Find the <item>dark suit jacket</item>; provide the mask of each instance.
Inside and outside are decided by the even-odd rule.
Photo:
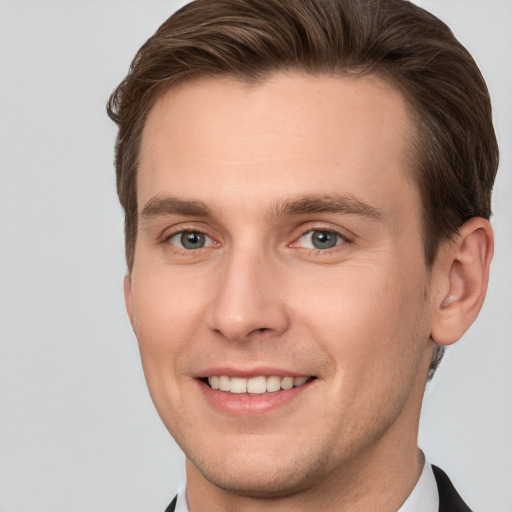
[[[439,494],[439,512],[472,512],[466,504],[455,489],[448,477],[441,469],[435,466],[432,466],[435,478],[437,483]]]
[[[439,512],[472,512],[462,499],[453,486],[447,475],[442,470],[435,466],[432,466],[435,478],[437,483],[439,495]],[[175,509],[177,499],[176,496],[164,512],[173,512]]]
[[[177,496],[176,496],[169,505],[166,509],[165,512],[174,512],[176,504],[177,498]]]

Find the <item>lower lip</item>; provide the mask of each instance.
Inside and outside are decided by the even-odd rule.
[[[301,386],[287,390],[283,390],[255,395],[245,394],[236,394],[213,389],[203,382],[198,381],[202,393],[210,405],[221,412],[229,415],[238,416],[245,416],[262,415],[283,407],[293,402],[316,382],[316,379]]]

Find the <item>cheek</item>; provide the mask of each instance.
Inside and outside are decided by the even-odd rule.
[[[199,320],[204,317],[205,293],[197,286],[191,286],[189,281],[159,273],[154,276],[142,276],[138,281],[134,279],[133,296],[133,322],[145,371],[150,365],[164,368],[170,364],[175,367],[179,365],[182,358],[190,346],[190,340],[194,338],[201,325]]]
[[[301,293],[303,299],[295,301],[297,316],[303,318],[308,327],[325,349],[335,355],[339,365],[359,366],[373,372],[373,365],[380,365],[379,361],[394,358],[398,359],[411,348],[420,349],[414,340],[428,339],[428,324],[425,307],[424,281],[422,272],[408,272],[408,279],[401,274],[400,265],[379,265],[375,272],[370,265],[361,266],[353,265],[344,267],[341,272],[334,271],[329,275],[318,274],[303,282]]]
[[[184,400],[184,392],[190,379],[185,372],[189,365],[191,345],[198,336],[197,332],[200,327],[198,319],[202,316],[201,304],[197,302],[200,295],[196,289],[185,286],[179,279],[170,278],[158,272],[157,277],[152,275],[140,276],[140,280],[134,279],[133,307],[134,327],[145,377],[152,400],[164,423],[174,436],[179,434],[173,430],[180,426],[173,420],[177,415],[182,419],[180,423],[185,428],[193,426],[187,424],[186,410],[189,405]]]

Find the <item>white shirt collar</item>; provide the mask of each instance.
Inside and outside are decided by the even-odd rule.
[[[186,483],[183,483],[177,494],[177,501],[176,503],[175,512],[189,512],[188,506],[186,498]]]
[[[422,472],[417,482],[410,495],[398,510],[397,512],[438,512],[439,504],[439,497],[437,485],[431,465],[425,461]]]
[[[438,512],[439,502],[439,498],[436,480],[431,465],[425,461],[422,472],[414,488],[409,496],[397,512]],[[178,492],[175,512],[189,512],[187,503],[185,489],[185,483]]]

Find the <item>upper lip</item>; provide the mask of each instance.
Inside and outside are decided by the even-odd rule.
[[[288,369],[272,367],[265,367],[243,368],[232,366],[219,366],[217,367],[210,367],[197,373],[197,378],[202,378],[214,376],[222,376],[237,377],[249,379],[255,377],[261,376],[300,377],[310,377],[314,374],[301,372]]]

